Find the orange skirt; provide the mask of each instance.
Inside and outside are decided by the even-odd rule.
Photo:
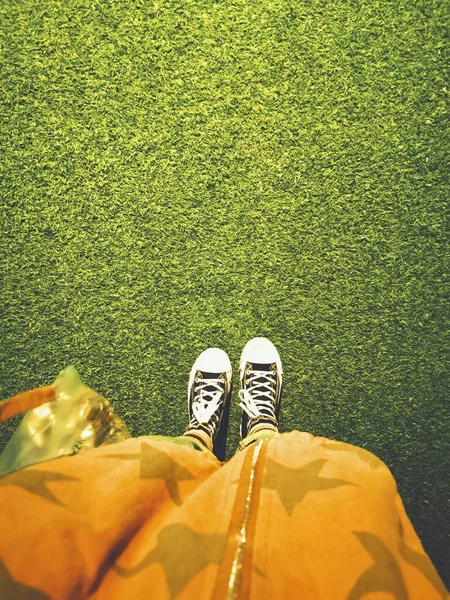
[[[295,431],[256,441],[226,463],[220,463],[211,453],[151,437],[132,438],[31,465],[0,477],[0,598],[121,600],[128,599],[237,599],[392,600],[436,600],[450,597],[411,524],[388,467],[373,454],[355,446]]]

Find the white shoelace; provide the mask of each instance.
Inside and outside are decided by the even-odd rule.
[[[199,423],[203,424],[208,423],[211,418],[218,408],[220,404],[223,393],[223,389],[219,384],[221,382],[223,386],[223,379],[198,379],[196,382],[199,388],[192,405],[192,409],[195,417]],[[204,389],[208,386],[213,386],[217,387],[217,391],[207,391]]]
[[[255,379],[276,374],[272,371],[251,371],[254,375],[248,379],[247,383],[250,384],[249,388],[239,390],[239,396],[242,401],[240,406],[247,414],[251,419],[264,416],[261,412],[262,407],[268,409],[268,403],[272,411],[274,411],[273,400],[274,389],[271,387],[275,382],[271,380],[267,382],[255,381]],[[265,387],[269,390],[260,391],[255,388]]]

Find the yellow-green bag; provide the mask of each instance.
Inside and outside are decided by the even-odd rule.
[[[116,414],[109,401],[83,383],[75,367],[69,366],[61,372],[52,385],[24,392],[0,403],[0,421],[5,421],[20,413],[27,411],[21,422],[0,456],[0,476],[29,465],[103,445],[115,443],[131,437],[125,422]]]

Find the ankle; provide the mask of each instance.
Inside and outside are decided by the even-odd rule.
[[[257,433],[268,432],[274,432],[278,433],[279,432],[278,428],[275,424],[265,423],[258,423],[254,425],[249,427],[247,432],[247,436],[245,437],[249,437]]]
[[[198,429],[189,430],[183,434],[184,436],[191,437],[198,441],[210,451],[212,451],[212,438],[207,433],[202,430]]]

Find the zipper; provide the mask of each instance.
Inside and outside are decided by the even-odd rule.
[[[249,539],[249,527],[251,515],[256,521],[256,510],[254,514],[251,509],[256,509],[256,507],[252,507],[252,502],[254,498],[256,466],[265,440],[262,440],[257,443],[253,453],[245,500],[242,520],[239,532],[235,537],[236,543],[230,575],[228,581],[227,600],[237,600],[241,587],[245,553]]]

